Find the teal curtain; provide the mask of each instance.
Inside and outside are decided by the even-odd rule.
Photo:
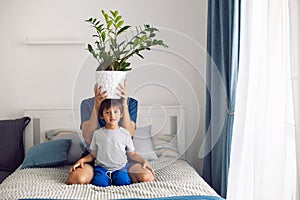
[[[239,49],[239,30],[240,8],[240,0],[208,0],[208,7],[207,46],[207,54],[206,79],[207,83],[206,104],[206,137],[205,148],[207,152],[204,158],[203,177],[222,197],[226,198],[228,172],[232,131],[234,116],[235,97],[238,71]]]

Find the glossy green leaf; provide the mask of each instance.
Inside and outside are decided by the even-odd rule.
[[[112,19],[111,21],[110,19],[107,24],[108,30],[110,28],[113,23]]]
[[[145,58],[139,53],[136,54],[143,59]]]
[[[102,41],[104,42],[106,38],[106,34],[107,33],[103,32],[101,34]]]
[[[140,43],[142,43],[147,39],[147,35],[143,35],[141,38]]]
[[[140,40],[137,38],[136,38],[133,43],[133,46],[137,46],[138,45]]]
[[[123,27],[117,32],[117,36],[118,35],[123,32],[127,30],[127,29],[131,27],[132,26],[127,25]]]
[[[117,10],[115,11],[110,11],[113,16],[116,17],[118,15],[118,11]]]
[[[121,16],[117,16],[115,20],[115,22],[117,22],[123,17]]]
[[[121,27],[124,23],[123,19],[122,21],[118,22],[116,26],[116,28],[117,28]]]

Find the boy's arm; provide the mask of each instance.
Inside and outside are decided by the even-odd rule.
[[[95,159],[93,151],[91,153],[86,156],[80,159],[82,159],[82,162],[87,163],[87,162],[91,162]]]
[[[154,171],[148,161],[146,160],[138,154],[137,155],[136,151],[131,151],[133,152],[128,152],[128,154],[127,154],[130,160],[137,162],[141,164],[142,164],[142,168],[148,168],[154,176]]]
[[[95,152],[93,150],[91,153],[84,157],[80,159],[70,168],[70,172],[74,171],[75,170],[79,167],[84,168],[84,165],[85,163],[93,161],[95,159],[94,154],[95,156]]]

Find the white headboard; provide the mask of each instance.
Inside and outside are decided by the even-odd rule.
[[[27,152],[30,147],[34,145],[45,141],[45,131],[52,129],[62,128],[77,129],[79,130],[80,122],[80,113],[79,108],[41,108],[37,109],[24,109],[24,116],[27,116],[31,118],[31,121],[28,125],[25,130],[25,136],[24,140],[25,146],[25,152]],[[137,126],[141,126],[145,125],[152,124],[152,136],[161,133],[168,134],[177,134],[178,150],[181,155],[183,155],[186,149],[185,138],[185,126],[184,109],[180,106],[174,106],[155,105],[151,106],[139,106],[138,111]]]

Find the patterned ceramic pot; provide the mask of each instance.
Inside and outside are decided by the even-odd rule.
[[[106,90],[107,92],[107,98],[114,99],[120,99],[120,97],[116,95],[118,94],[116,93],[120,93],[118,89],[117,88],[119,84],[124,84],[124,79],[125,81],[127,72],[125,71],[96,71],[96,81],[99,87],[101,84],[103,87],[102,91]]]

